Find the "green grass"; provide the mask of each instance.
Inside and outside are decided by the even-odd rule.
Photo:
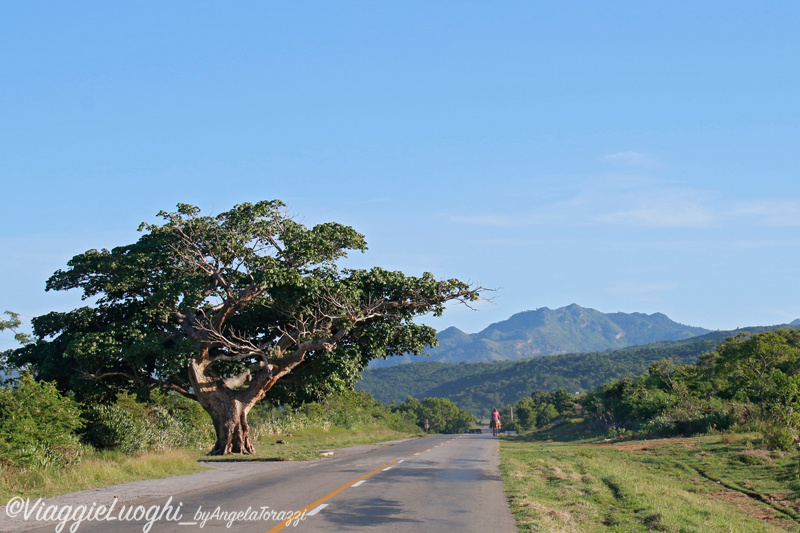
[[[644,441],[604,442],[600,439],[556,441],[539,439],[548,436],[540,434],[533,437],[504,437],[501,443],[501,473],[520,531],[573,532],[627,532],[650,531],[689,532],[768,532],[800,530],[800,485],[797,472],[798,465],[796,453],[768,452],[755,446],[757,435],[723,435]]]
[[[0,468],[0,505],[4,505],[10,498],[17,496],[32,498],[46,497],[144,479],[155,479],[198,472],[207,469],[197,461],[216,460],[304,460],[318,458],[322,450],[376,443],[420,435],[371,426],[362,426],[349,430],[334,427],[329,430],[317,429],[304,429],[294,432],[292,436],[265,437],[254,444],[257,454],[248,456],[209,457],[203,450],[178,449],[155,452],[132,453],[88,451],[79,465],[73,467],[20,470],[9,468]],[[288,444],[276,444],[276,440],[285,440]]]

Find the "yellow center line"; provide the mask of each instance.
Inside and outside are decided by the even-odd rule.
[[[365,479],[393,465],[399,461],[395,460],[371,472],[353,480],[327,495],[303,508],[295,513],[295,516],[301,516],[328,499],[332,497],[361,480]],[[273,533],[282,530],[289,523],[294,520],[284,520],[266,533]]]

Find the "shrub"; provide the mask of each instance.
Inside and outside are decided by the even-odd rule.
[[[151,395],[152,402],[148,405],[146,422],[147,434],[147,448],[152,449],[164,449],[181,447],[204,448],[212,444],[215,438],[213,427],[210,417],[197,402],[174,393]]]
[[[559,412],[557,410],[554,405],[548,403],[543,405],[542,405],[536,414],[536,426],[541,427],[545,426],[549,424],[559,416]]]
[[[36,381],[28,374],[22,374],[16,387],[0,389],[0,461],[19,467],[40,467],[65,466],[79,462],[82,454],[82,449],[75,433],[82,425],[79,408],[74,401],[58,392],[53,383]]]
[[[730,411],[725,410],[723,411],[712,411],[704,413],[699,413],[676,420],[676,430],[677,434],[687,436],[698,434],[706,433],[713,430],[722,431],[732,427],[737,421],[735,414]]]
[[[414,421],[404,416],[400,413],[389,413],[386,424],[389,429],[401,432],[409,432],[413,433],[419,429],[414,423]]]
[[[350,430],[357,426],[385,427],[396,431],[409,432],[417,431],[414,416],[407,412],[392,412],[366,392],[347,391],[331,395],[325,403],[312,402],[306,403],[294,410],[290,407],[274,408],[263,402],[256,405],[250,413],[249,420],[251,439],[256,440],[269,436],[276,436],[305,428],[320,428],[327,431],[333,426]]]
[[[138,402],[134,397],[121,393],[114,404],[88,406],[84,411],[87,426],[82,436],[85,442],[99,449],[113,449],[128,453],[143,450],[161,450],[182,447],[204,447],[213,442],[213,429],[208,416],[196,402],[174,394],[153,394],[149,403]]]
[[[613,427],[608,430],[607,435],[611,438],[625,437],[628,433],[625,427]]]
[[[146,447],[145,437],[147,433],[143,417],[136,414],[131,409],[117,403],[108,405],[94,405],[85,410],[86,426],[83,436],[85,442],[99,449],[114,449],[128,453],[138,451]]]
[[[795,443],[793,435],[790,429],[784,425],[771,425],[765,427],[763,431],[764,438],[763,439],[764,444],[768,449],[775,450],[781,450],[786,451],[790,450],[794,447]]]
[[[733,427],[740,421],[738,412],[733,409],[722,409],[718,410],[710,408],[699,411],[676,410],[656,416],[640,425],[638,435],[643,436],[688,436],[716,431],[724,431]]]

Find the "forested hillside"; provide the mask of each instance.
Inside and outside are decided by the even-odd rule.
[[[438,362],[423,362],[365,371],[357,387],[374,394],[375,398],[385,403],[404,401],[409,395],[418,398],[433,397],[449,398],[459,406],[480,416],[488,414],[491,407],[514,403],[536,390],[554,390],[561,388],[574,392],[587,390],[610,380],[630,374],[637,375],[645,373],[653,362],[671,358],[676,365],[695,363],[701,354],[715,348],[725,339],[743,331],[754,333],[788,326],[753,327],[730,331],[718,331],[682,341],[663,341],[647,345],[630,347],[612,351],[541,356],[515,361],[502,361],[491,363],[472,363],[450,364]]]
[[[403,356],[374,360],[370,365],[371,369],[418,361],[438,361],[452,363],[512,360],[541,355],[604,351],[668,340],[681,340],[709,332],[703,328],[687,326],[673,321],[663,314],[625,313],[605,313],[573,304],[569,306],[553,310],[545,308],[518,313],[503,321],[493,324],[476,334],[468,334],[454,327],[441,331],[438,336],[439,346],[429,349],[430,357]]]

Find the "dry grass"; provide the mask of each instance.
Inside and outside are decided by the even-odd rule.
[[[15,496],[38,498],[143,479],[153,479],[198,472],[206,469],[197,463],[202,453],[196,450],[177,449],[165,451],[144,452],[128,455],[118,452],[99,452],[89,453],[79,465],[66,468],[55,468],[28,470],[18,470],[6,467],[0,473],[0,503],[4,504],[11,498]]]
[[[119,452],[88,452],[80,464],[74,467],[21,470],[5,467],[0,470],[0,505],[4,505],[10,498],[17,496],[34,498],[50,496],[144,479],[155,479],[198,472],[207,469],[198,464],[198,460],[213,460],[218,458],[206,456],[202,450],[175,449],[164,451],[138,452],[130,455]],[[282,437],[288,444],[276,444],[274,438],[264,438],[255,445],[257,453],[253,456],[224,456],[223,460],[305,460],[319,457],[321,449],[338,448],[375,443],[414,436],[380,427],[363,426],[350,430],[332,429],[328,431],[321,429],[299,430],[290,437]]]

